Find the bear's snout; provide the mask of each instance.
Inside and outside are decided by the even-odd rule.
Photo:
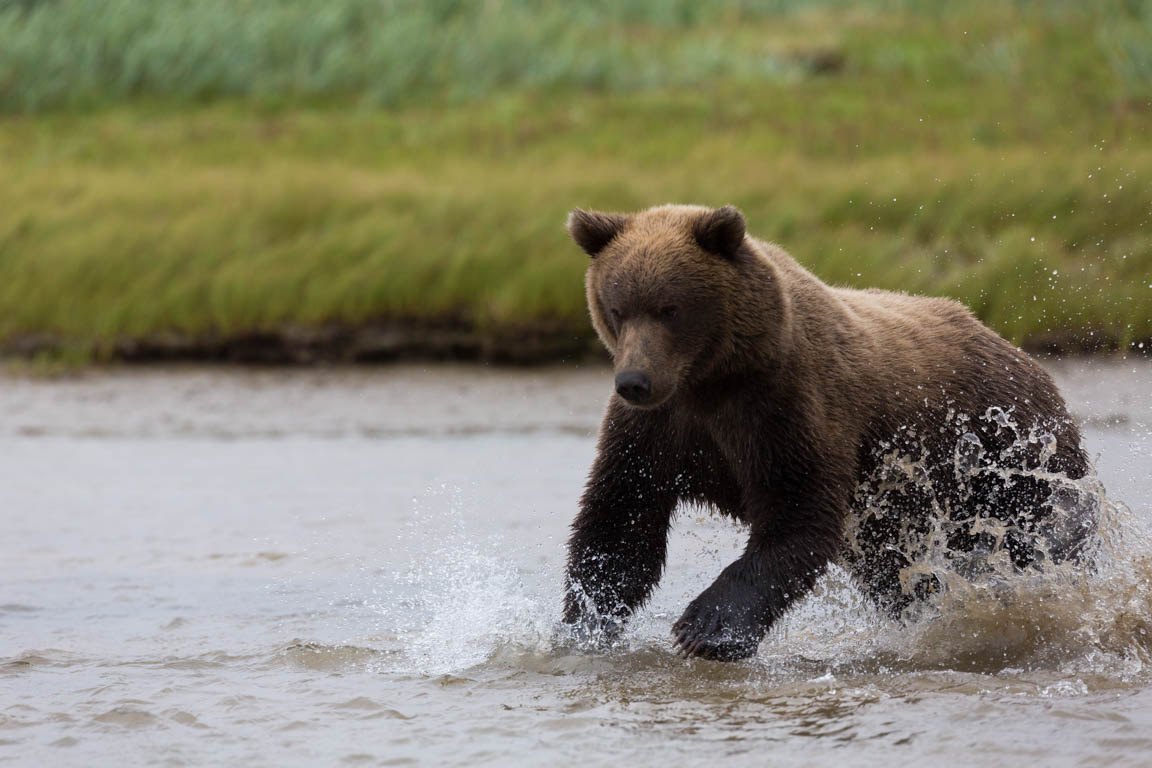
[[[652,392],[651,379],[643,371],[633,369],[620,372],[615,379],[616,392],[627,401],[634,404],[644,404],[650,400]]]

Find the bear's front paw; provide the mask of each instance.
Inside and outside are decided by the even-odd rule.
[[[683,656],[722,661],[734,661],[754,656],[767,627],[757,617],[757,595],[742,594],[747,591],[717,582],[689,604],[681,618],[673,625],[672,633]]]

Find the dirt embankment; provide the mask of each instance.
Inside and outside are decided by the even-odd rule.
[[[185,361],[293,365],[379,363],[422,360],[514,364],[537,364],[603,360],[608,357],[590,328],[582,331],[567,327],[538,325],[530,328],[482,328],[458,319],[438,320],[381,320],[356,325],[288,326],[278,329],[229,334],[193,334],[172,332],[119,341],[112,345],[96,347],[49,334],[33,334],[0,341],[0,358],[88,361],[119,361],[137,363]],[[1123,343],[1113,334],[1093,332],[1084,334],[1050,334],[1025,340],[1021,348],[1038,355],[1099,354],[1127,353],[1142,356],[1152,354],[1152,340]]]
[[[0,341],[0,357],[23,359],[74,357],[85,359],[147,363],[177,361],[270,364],[376,363],[412,360],[431,360],[518,364],[583,361],[604,358],[606,354],[590,330],[583,333],[559,327],[483,329],[461,321],[375,321],[361,325],[287,326],[281,329],[222,335],[197,335],[175,332],[158,334],[117,342],[109,347],[95,348],[48,334],[36,334]]]

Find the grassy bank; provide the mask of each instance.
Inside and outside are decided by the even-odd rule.
[[[956,296],[1011,340],[1035,346],[1099,348],[1152,340],[1152,71],[1152,4],[968,4],[960,14],[899,10],[894,2],[845,11],[833,3],[704,3],[701,11],[657,19],[653,4],[633,2],[591,15],[564,35],[554,29],[573,22],[525,3],[507,3],[521,21],[502,37],[470,16],[449,17],[448,29],[471,22],[478,54],[441,64],[385,98],[349,73],[305,93],[299,76],[267,81],[258,65],[195,87],[126,74],[113,53],[89,61],[87,82],[63,77],[42,81],[10,51],[0,54],[0,287],[0,337],[8,351],[69,350],[78,356],[209,351],[258,358],[261,344],[370,358],[424,351],[477,357],[576,355],[591,345],[582,296],[583,257],[563,234],[564,215],[574,205],[628,210],[669,201],[741,205],[755,234],[777,241],[828,282]],[[32,51],[54,3],[0,12],[0,41],[20,38]],[[508,61],[496,54],[516,40],[535,44]],[[660,63],[649,78],[635,64],[647,51]],[[595,63],[610,75],[583,81],[574,74]],[[177,28],[226,33],[178,16]],[[140,53],[141,73],[164,69]],[[291,13],[292,3],[252,4]],[[365,9],[408,5],[359,3]]]

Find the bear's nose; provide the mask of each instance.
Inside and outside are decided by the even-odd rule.
[[[615,384],[617,393],[627,401],[638,404],[647,401],[651,394],[651,381],[646,374],[638,370],[626,370],[616,375]]]

